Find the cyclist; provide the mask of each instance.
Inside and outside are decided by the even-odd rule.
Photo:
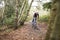
[[[37,26],[37,20],[39,17],[39,16],[38,12],[35,12],[33,16],[32,25],[32,27],[36,28]]]

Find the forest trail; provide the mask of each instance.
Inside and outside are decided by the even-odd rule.
[[[13,31],[8,34],[0,35],[0,40],[44,40],[45,35],[47,30],[47,25],[44,23],[38,23],[37,29],[38,27],[39,29],[40,30],[34,29],[32,27],[31,22],[26,22],[23,26],[23,27],[16,29],[18,30]]]

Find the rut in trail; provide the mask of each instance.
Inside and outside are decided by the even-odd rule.
[[[25,23],[24,26],[14,31],[13,31],[8,34],[2,35],[0,35],[0,40],[44,40],[45,34],[46,34],[47,26],[47,25],[43,23],[42,25],[42,23],[38,23],[38,24],[37,28],[40,30],[34,29],[32,27],[31,22],[27,22],[29,23]]]

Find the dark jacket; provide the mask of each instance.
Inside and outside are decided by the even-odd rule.
[[[38,13],[34,13],[33,17],[37,18],[39,15]]]

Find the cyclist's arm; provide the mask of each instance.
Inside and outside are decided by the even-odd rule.
[[[38,22],[39,20],[39,13],[38,15]]]

